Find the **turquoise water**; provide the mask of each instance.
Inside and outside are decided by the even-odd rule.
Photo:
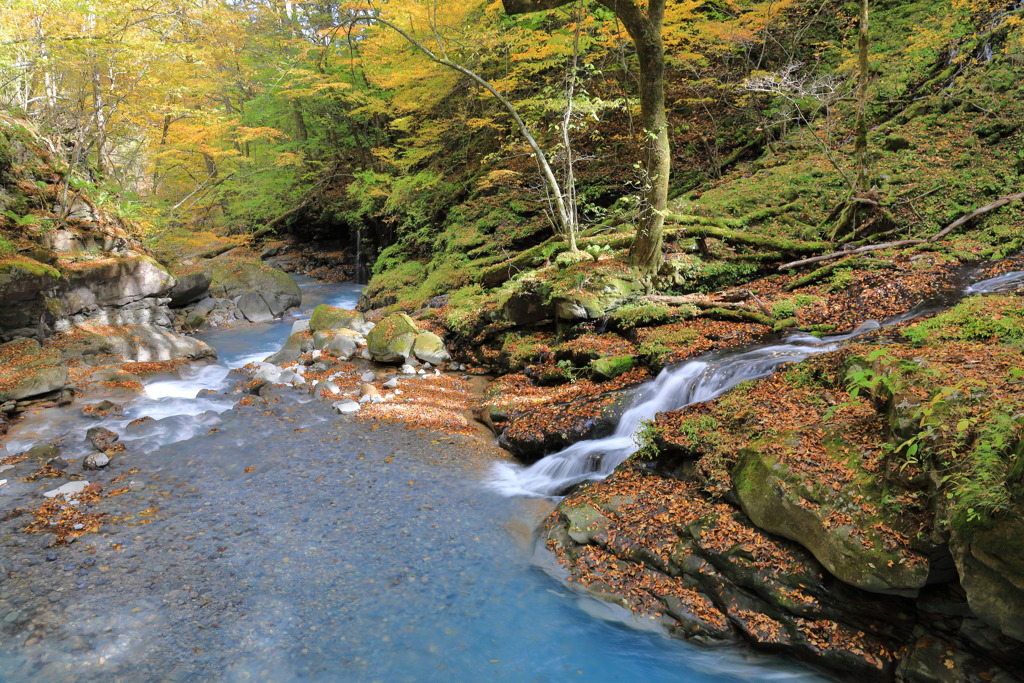
[[[667,638],[653,625],[612,606],[572,593],[555,575],[545,552],[535,553],[533,531],[551,503],[503,496],[484,485],[496,456],[488,446],[470,440],[407,430],[400,426],[357,423],[297,391],[273,406],[189,412],[187,395],[198,381],[195,376],[161,388],[169,397],[143,400],[129,411],[160,408],[165,414],[114,465],[136,482],[130,492],[107,501],[105,509],[118,519],[69,547],[44,549],[44,538],[17,533],[18,520],[3,521],[0,563],[0,681],[222,680],[227,681],[564,681],[644,681],[821,680],[821,676],[786,660],[750,654],[739,647],[708,649]],[[203,337],[222,351],[221,368],[235,366],[255,351],[274,350],[287,336],[291,322],[210,331]],[[316,297],[341,305],[352,304],[357,290],[318,285]],[[223,393],[231,379],[225,372],[220,394],[200,400],[230,405],[238,397]],[[70,419],[49,421],[73,432],[85,427]]]

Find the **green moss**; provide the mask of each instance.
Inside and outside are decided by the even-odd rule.
[[[1020,348],[1024,347],[1024,301],[1015,296],[998,295],[971,297],[945,312],[934,317],[911,326],[903,332],[904,336],[917,344],[926,344],[944,341],[993,341]]]
[[[595,360],[590,363],[590,367],[594,375],[600,379],[612,379],[633,369],[634,365],[634,357],[630,355],[621,355],[617,356],[606,356]]]
[[[457,290],[450,295],[448,305],[442,309],[441,317],[447,329],[460,335],[468,335],[483,323],[483,312],[490,297],[484,293],[480,285],[471,285]]]
[[[13,166],[14,157],[9,140],[5,134],[0,131],[0,179],[8,176]]]
[[[358,315],[356,312],[332,306],[325,304],[321,304],[315,308],[311,316],[309,329],[312,332],[324,330],[337,330],[346,326],[351,323],[352,319]]]
[[[59,278],[63,276],[59,270],[51,266],[26,257],[15,257],[0,264],[0,274],[19,271],[31,274],[37,276],[47,276],[55,278]]]
[[[691,328],[672,325],[652,330],[638,346],[638,355],[644,357],[651,366],[661,366],[672,356],[697,339],[699,335],[697,331]]]
[[[691,317],[697,312],[694,307],[673,308],[664,304],[649,303],[647,304],[626,304],[615,309],[610,315],[611,322],[617,329],[626,331],[640,327],[653,326],[666,323],[678,316],[681,320]]]
[[[536,362],[540,353],[549,350],[548,343],[551,339],[550,335],[540,333],[524,335],[512,333],[506,336],[501,350],[504,356],[508,359],[508,363],[511,368],[521,368],[527,364]]]
[[[798,310],[814,304],[820,301],[821,297],[805,294],[798,294],[789,298],[775,302],[771,307],[772,316],[780,320],[784,320],[795,316]]]

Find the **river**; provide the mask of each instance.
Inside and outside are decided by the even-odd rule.
[[[273,407],[235,407],[230,370],[275,351],[288,335],[292,320],[209,331],[200,336],[219,350],[219,362],[146,384],[146,393],[127,404],[125,417],[98,422],[81,418],[80,406],[44,410],[15,426],[5,445],[10,454],[41,441],[58,442],[69,456],[85,453],[84,428],[101,424],[121,433],[129,452],[112,463],[134,482],[129,492],[103,502],[110,515],[98,532],[65,547],[47,548],[48,535],[23,535],[24,516],[0,522],[0,681],[459,681],[480,679],[518,681],[652,681],[825,680],[802,665],[733,648],[708,649],[672,639],[621,609],[565,589],[545,553],[535,554],[533,531],[552,502],[504,495],[488,485],[496,455],[492,445],[473,439],[356,422],[297,391]],[[353,307],[358,288],[302,282],[306,315],[318,302]],[[52,482],[12,481],[0,496],[35,503]],[[145,414],[157,421],[129,429],[125,423]]]

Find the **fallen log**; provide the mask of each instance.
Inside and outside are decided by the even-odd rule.
[[[937,242],[959,227],[978,217],[1014,201],[1024,199],[1024,192],[1003,197],[968,213],[953,222],[931,237],[926,239],[913,239],[875,244],[794,261],[778,266],[778,270],[786,270],[856,254],[890,248],[899,248]]]

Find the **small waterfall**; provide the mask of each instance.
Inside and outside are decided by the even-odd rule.
[[[992,293],[1015,288],[1024,278],[1024,271],[1013,271],[985,280],[976,283],[965,288],[964,293],[967,295],[973,294]]]
[[[354,279],[357,284],[365,284],[368,280],[368,275],[366,272],[366,267],[363,263],[362,246],[362,228],[356,230],[356,243],[355,258]]]
[[[509,495],[557,496],[568,487],[584,481],[603,479],[638,449],[635,436],[644,421],[652,419],[657,413],[672,410],[713,399],[744,381],[768,376],[781,364],[801,361],[811,356],[835,349],[842,342],[880,327],[877,321],[868,321],[849,334],[820,338],[805,334],[791,335],[785,343],[761,346],[738,352],[716,352],[663,370],[654,381],[641,387],[633,399],[633,404],[623,415],[614,433],[609,437],[578,442],[526,468],[500,463],[491,486]]]
[[[879,322],[870,320],[848,334],[818,338],[802,333],[789,335],[784,343],[760,346],[744,350],[713,352],[662,371],[654,381],[640,387],[634,396],[632,405],[623,415],[614,433],[609,437],[578,442],[525,468],[504,463],[497,465],[490,485],[506,495],[559,496],[569,487],[585,481],[603,479],[638,449],[635,436],[644,421],[653,419],[659,413],[714,399],[742,382],[767,376],[783,363],[800,362],[811,356],[836,349],[845,341],[882,327]],[[951,305],[964,296],[1001,291],[1012,288],[1024,281],[1024,271],[1015,271],[974,283],[954,297],[948,293],[923,302],[906,313],[886,320],[885,326],[901,323],[935,312]]]

